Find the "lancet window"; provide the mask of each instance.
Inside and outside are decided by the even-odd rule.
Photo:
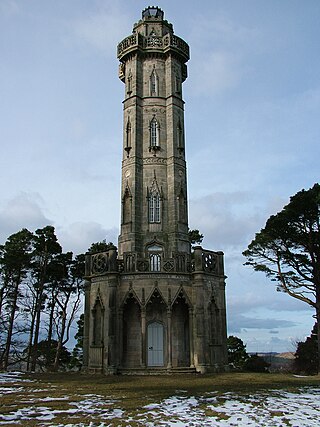
[[[150,123],[150,148],[152,149],[156,149],[160,146],[159,139],[159,124],[155,117],[154,116]]]
[[[151,193],[149,197],[149,222],[152,223],[160,223],[161,217],[161,198],[159,193]]]
[[[175,83],[175,89],[176,93],[180,94],[181,92],[181,80],[179,76],[177,75],[176,74]]]
[[[150,257],[150,271],[161,271],[161,258],[159,254],[151,254]]]
[[[180,120],[179,120],[177,128],[177,145],[178,149],[180,152],[184,150],[183,136],[183,132]]]
[[[127,153],[127,157],[129,157],[129,154],[132,147],[131,144],[131,125],[129,117],[127,122],[126,129],[126,141],[125,150]]]
[[[156,72],[154,68],[150,76],[150,96],[158,96],[159,92],[159,80]]]
[[[186,201],[183,190],[181,189],[178,199],[179,215],[179,222],[183,223],[187,223],[187,216]]]
[[[123,224],[129,223],[131,221],[132,217],[132,197],[129,188],[127,187],[124,195],[122,201],[123,214],[122,216]]]
[[[162,247],[156,244],[153,245],[148,247],[149,258],[150,266],[150,271],[156,272],[157,271],[161,271],[161,261]]]
[[[127,80],[127,93],[130,94],[131,94],[132,90],[132,74],[130,69]]]

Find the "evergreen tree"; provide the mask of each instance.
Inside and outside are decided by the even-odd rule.
[[[193,229],[195,230],[189,230],[188,233],[189,238],[191,245],[201,244],[204,237],[203,234],[200,233],[198,229]]]
[[[305,342],[297,342],[297,348],[295,354],[295,359],[294,366],[297,371],[310,375],[317,373],[319,361],[318,360],[318,355],[317,348],[318,350],[317,335],[317,324],[315,323],[310,336],[306,338]]]
[[[234,368],[238,370],[242,370],[244,367],[244,365],[248,358],[248,355],[246,351],[246,347],[241,339],[235,336],[229,336],[227,339],[228,361],[229,364]]]
[[[270,363],[266,362],[264,358],[259,356],[256,354],[251,354],[253,355],[249,355],[248,359],[245,362],[243,368],[245,371],[254,372],[260,372],[258,373],[268,372],[268,369],[270,365]]]
[[[41,314],[45,307],[45,302],[47,297],[46,292],[46,286],[49,282],[50,263],[52,263],[55,257],[63,251],[57,240],[54,227],[50,226],[47,226],[42,229],[37,229],[34,234],[34,238],[32,260],[32,275],[34,282],[33,286],[34,286],[36,300],[34,307],[34,320],[30,334],[32,344],[28,358],[28,368],[34,371],[36,367],[37,357],[37,347],[39,339],[41,319]]]
[[[243,254],[249,260],[245,263],[252,266],[257,271],[261,271],[277,283],[277,290],[286,293],[292,297],[304,302],[314,308],[317,321],[317,327],[318,363],[320,363],[320,236],[320,185],[316,184],[308,190],[302,190],[290,198],[289,204],[285,206],[281,212],[269,218],[264,228],[258,233]]]
[[[2,309],[2,333],[4,344],[1,356],[0,364],[3,369],[7,369],[9,361],[10,349],[11,349],[16,316],[19,310],[19,300],[22,296],[22,292],[21,287],[30,266],[31,254],[32,233],[26,229],[22,230],[10,236],[5,243],[0,249],[1,256],[0,258],[1,274],[4,285],[2,289],[6,289],[5,301],[4,298],[4,291],[2,294],[2,304],[5,304],[6,315],[5,317]],[[6,317],[6,321],[3,320]]]

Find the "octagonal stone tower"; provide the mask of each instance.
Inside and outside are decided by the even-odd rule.
[[[158,8],[148,8],[142,12],[142,20],[133,26],[133,34],[118,44],[118,57],[120,61],[119,77],[125,83],[123,161],[122,168],[122,213],[121,234],[119,240],[119,255],[129,252],[135,252],[138,257],[144,257],[147,248],[151,241],[161,246],[161,251],[165,257],[177,252],[190,253],[190,246],[188,235],[186,170],[184,134],[184,103],[182,99],[182,82],[187,78],[187,68],[185,64],[189,58],[189,47],[183,40],[174,35],[172,25],[163,19],[163,12]]]
[[[157,7],[148,7],[142,13],[142,19],[134,25],[132,34],[118,44],[119,76],[125,85],[121,201],[121,230],[117,249],[113,246],[104,252],[88,254],[86,270],[87,282],[85,310],[84,363],[86,370],[109,373],[120,372],[157,372],[181,370],[202,372],[223,369],[227,362],[226,339],[225,282],[223,260],[223,253],[204,250],[199,246],[191,250],[188,234],[188,215],[184,120],[184,102],[182,96],[182,85],[188,75],[186,63],[189,59],[189,45],[174,34],[172,25],[165,20],[163,11]]]

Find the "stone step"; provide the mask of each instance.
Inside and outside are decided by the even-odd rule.
[[[196,368],[186,367],[165,368],[163,367],[148,367],[146,368],[119,368],[118,370],[118,374],[123,375],[162,375],[183,374],[196,374]]]

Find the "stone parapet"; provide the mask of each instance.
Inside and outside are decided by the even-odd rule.
[[[117,56],[120,61],[123,61],[128,54],[139,51],[144,52],[148,51],[153,52],[166,53],[171,50],[179,55],[183,60],[183,62],[187,62],[190,57],[190,53],[188,44],[184,40],[177,36],[169,33],[164,35],[163,37],[154,35],[151,35],[146,37],[138,33],[129,36],[124,39],[118,44],[117,49]]]
[[[138,254],[134,252],[125,252],[123,259],[118,259],[116,250],[113,249],[108,251],[91,254],[87,254],[86,259],[86,277],[93,277],[107,274],[122,273],[173,273],[192,273],[192,267],[190,254],[186,253],[174,253],[172,258],[161,258],[159,264],[157,265],[158,269],[153,269],[149,258],[144,258],[138,257]]]
[[[122,259],[118,259],[116,247],[108,251],[91,254],[87,254],[86,259],[86,276],[89,277],[101,276],[110,273],[164,273],[201,273],[212,274],[220,276],[224,276],[224,256],[223,252],[206,250],[199,246],[194,248],[193,254],[178,252],[173,254],[172,258],[161,258],[157,270],[153,269],[149,258],[140,258],[136,252],[125,252]]]
[[[203,249],[201,246],[194,247],[192,266],[192,271],[196,273],[201,272],[223,276],[224,274],[224,263],[223,259],[224,255],[222,251],[212,251]]]

